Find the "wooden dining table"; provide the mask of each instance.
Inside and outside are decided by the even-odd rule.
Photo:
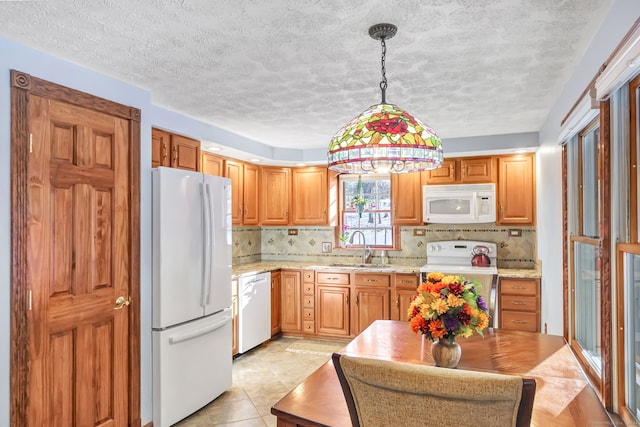
[[[461,345],[462,355],[457,369],[514,375],[536,379],[536,390],[531,425],[543,427],[552,426],[575,427],[596,426],[614,426],[612,421],[563,337],[538,333],[493,329],[487,329],[483,337],[475,335],[467,339],[461,338],[455,340]],[[271,411],[277,418],[277,427],[350,427],[351,423],[345,399],[333,364],[330,359],[272,406]],[[407,322],[387,320],[380,320],[373,323],[339,352],[348,355],[435,366],[430,353],[431,341],[424,341],[422,336],[412,332]]]

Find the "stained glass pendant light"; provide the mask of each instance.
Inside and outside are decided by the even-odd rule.
[[[381,41],[382,49],[381,65],[382,79],[380,83],[382,102],[371,107],[348,123],[332,137],[328,151],[328,159],[329,169],[342,173],[360,174],[375,173],[405,173],[439,168],[443,160],[443,151],[440,139],[432,128],[396,105],[386,103],[385,95],[387,84],[385,65],[386,47],[385,40],[393,37],[397,31],[396,25],[383,23],[372,26],[369,30],[369,35],[373,38]]]

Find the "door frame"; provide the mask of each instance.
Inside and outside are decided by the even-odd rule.
[[[27,269],[28,213],[27,196],[28,192],[27,171],[30,141],[29,96],[34,95],[71,104],[128,120],[129,126],[129,166],[130,182],[129,197],[130,201],[129,224],[130,229],[129,260],[130,293],[132,302],[129,308],[129,404],[128,425],[141,426],[140,411],[140,126],[141,110],[127,106],[37,78],[19,71],[11,70],[11,211],[11,345],[10,367],[11,425],[28,425],[29,338],[29,294],[27,286]]]

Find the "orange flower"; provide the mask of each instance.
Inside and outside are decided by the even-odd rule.
[[[440,272],[432,272],[427,275],[427,281],[432,283],[436,283],[441,281],[444,276],[444,274]]]
[[[411,318],[410,323],[411,328],[414,332],[425,331],[427,328],[426,322],[424,318],[420,315],[418,315]]]
[[[431,334],[434,338],[441,338],[445,335],[447,331],[446,330],[443,326],[442,321],[439,319],[435,319],[437,320],[432,320],[428,322],[428,329]]]

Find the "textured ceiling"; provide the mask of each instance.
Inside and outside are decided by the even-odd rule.
[[[396,104],[433,126],[442,138],[491,135],[538,131],[609,7],[612,0],[290,0],[170,0],[59,0],[51,1],[0,1],[0,36],[10,39],[150,90],[154,104],[194,117],[274,147],[315,148],[326,147],[332,135],[346,122],[380,99],[380,43],[368,37],[369,25],[389,21],[399,27],[398,35],[387,41],[387,102]]]

